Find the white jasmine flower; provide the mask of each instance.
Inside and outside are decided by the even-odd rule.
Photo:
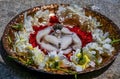
[[[91,67],[95,67],[95,62],[91,61],[90,62],[89,64]]]
[[[77,65],[75,68],[76,71],[78,72],[83,71],[83,70],[82,66]]]

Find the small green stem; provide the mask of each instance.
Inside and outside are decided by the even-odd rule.
[[[80,51],[81,55],[80,60],[84,59],[83,58],[83,51],[81,47],[81,53]]]
[[[120,42],[120,39],[115,39],[110,43],[112,44],[118,42]]]
[[[79,79],[77,77],[77,74],[75,74],[75,79]]]
[[[8,40],[11,45],[12,42],[10,35],[9,37],[8,35]]]

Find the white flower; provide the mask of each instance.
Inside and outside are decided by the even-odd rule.
[[[62,60],[67,58],[65,57],[67,56],[63,55],[63,51],[60,51],[58,54],[58,55],[61,61]]]
[[[75,68],[75,69],[77,72],[82,71],[83,71],[83,70],[82,66],[77,65]]]
[[[107,43],[111,43],[111,39],[109,38],[105,38],[107,39],[103,40],[102,44],[103,42],[103,44]]]
[[[70,67],[71,66],[71,62],[66,59],[63,59],[62,61],[65,67]]]
[[[47,62],[41,62],[39,65],[39,69],[43,69],[45,67],[45,63]]]
[[[47,10],[44,11],[40,10],[36,12],[35,17],[41,18],[44,17],[43,19],[47,20],[49,17],[49,11]]]
[[[61,56],[62,59],[63,54],[62,56],[60,55],[59,54],[58,56],[57,51],[53,51],[48,53],[49,58],[53,59],[58,62],[59,60],[60,62],[60,56]]]
[[[112,55],[113,50],[114,52],[114,47],[113,47],[109,44],[104,44],[103,47],[104,51],[108,53],[108,55]]]
[[[33,31],[32,27],[32,23],[33,19],[31,16],[27,16],[27,13],[25,13],[24,16],[24,26],[26,31],[28,32],[32,32]]]
[[[91,67],[95,67],[95,62],[91,61],[90,62],[89,64]]]
[[[57,56],[57,52],[55,51],[51,51],[53,52],[49,52],[48,55],[50,58],[53,58]]]
[[[104,44],[103,47],[104,49],[108,50],[112,48],[113,47],[109,44]]]
[[[99,57],[97,62],[100,64],[101,62],[102,64],[103,59],[100,57]]]
[[[44,60],[45,55],[44,54],[38,47],[35,47],[32,52],[33,56],[32,57],[35,63],[35,64],[40,65]]]
[[[69,57],[71,58],[69,59],[75,63],[79,62],[78,61],[78,55],[79,55],[81,50],[79,49],[77,49],[74,53],[73,51],[73,56]]]
[[[91,51],[90,53],[94,55],[96,54],[96,51]]]

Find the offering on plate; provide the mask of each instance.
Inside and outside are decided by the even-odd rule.
[[[3,36],[3,44],[10,56],[24,65],[32,68],[39,71],[40,70],[47,72],[50,72],[56,74],[70,74],[93,71],[98,68],[98,69],[108,64],[111,59],[113,60],[119,49],[120,43],[120,35],[116,28],[114,24],[112,23],[102,15],[98,13],[91,10],[85,8],[81,8],[81,7],[77,5],[73,5],[61,4],[62,5],[55,4],[51,4],[49,5],[42,6],[40,7],[36,7],[32,9],[26,11],[22,13],[13,19],[7,26]]]

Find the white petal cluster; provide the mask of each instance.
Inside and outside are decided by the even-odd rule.
[[[31,16],[27,16],[27,13],[25,13],[24,16],[24,27],[27,32],[32,32],[33,31],[32,27],[32,23],[33,19]]]
[[[111,44],[111,40],[112,41],[109,37],[108,38],[109,34],[108,32],[103,33],[103,31],[99,29],[95,29],[92,33],[93,37],[93,40],[99,44],[100,45],[97,47],[101,47],[102,51],[105,52],[106,52],[110,55],[112,55],[113,50],[114,52],[114,48]]]
[[[29,42],[29,34],[28,33],[19,31],[20,32],[15,32],[14,34],[16,38],[15,39],[15,45],[12,47],[14,47],[14,51],[21,52],[26,52],[26,49],[25,48],[30,45]]]
[[[33,24],[35,25],[39,25],[44,24],[42,25],[46,24],[49,18],[49,11],[47,10],[43,11],[39,10],[39,12],[38,10],[34,16],[34,19]],[[44,19],[42,20],[44,21],[40,23],[38,20],[40,18]]]
[[[32,57],[35,63],[35,64],[39,65],[39,68],[44,68],[45,64],[44,60],[45,62],[45,56],[43,52],[37,47],[36,47],[31,51],[33,55]]]

